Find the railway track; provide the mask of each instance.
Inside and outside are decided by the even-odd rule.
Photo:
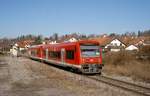
[[[150,96],[150,88],[139,85],[132,83],[126,82],[121,80],[115,79],[108,77],[104,76],[100,75],[102,76],[88,76],[88,78],[95,80],[99,82],[102,82],[108,84],[112,86],[118,87],[125,90],[133,92],[139,94],[143,96]]]

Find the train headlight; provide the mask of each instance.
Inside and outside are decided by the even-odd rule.
[[[85,61],[85,59],[82,59],[83,64]]]
[[[91,59],[90,58],[90,62],[93,62],[95,60]]]

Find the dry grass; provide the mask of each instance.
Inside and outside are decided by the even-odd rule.
[[[133,79],[142,80],[148,82],[150,82],[150,74],[149,76],[150,68],[150,64],[149,60],[140,60],[136,59],[136,55],[137,56],[134,52],[134,54],[129,52],[126,52],[122,51],[124,52],[111,53],[107,53],[104,58],[105,62],[104,60],[105,63],[104,72],[111,74],[117,74],[125,76],[129,76],[133,78]]]

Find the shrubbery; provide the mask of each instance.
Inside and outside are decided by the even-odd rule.
[[[126,51],[122,51],[118,52],[110,52],[105,54],[104,58],[104,62],[107,64],[120,65],[124,65],[128,63],[130,61],[135,60],[135,53],[131,53]]]
[[[104,60],[104,72],[111,74],[114,73],[112,74],[117,74],[121,75],[128,76],[132,77],[134,79],[143,80],[147,82],[150,82],[150,74],[149,76],[150,68],[150,58],[149,60],[150,52],[149,54],[150,50],[148,46],[141,48],[138,52],[128,51],[112,52],[105,53]],[[143,56],[145,57],[142,57]]]
[[[147,60],[150,61],[150,45],[148,46],[149,45],[145,46],[144,46],[141,48],[140,49],[138,53],[139,59],[143,60]]]

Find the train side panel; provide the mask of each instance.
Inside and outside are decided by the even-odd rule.
[[[98,42],[88,41],[80,41],[82,42],[65,43],[59,44],[55,44],[39,45],[35,47],[29,49],[30,53],[30,55],[32,58],[36,58],[44,61],[47,62],[61,66],[69,67],[74,68],[76,68],[80,70],[81,72],[86,73],[100,73],[102,68],[102,60],[101,49]]]

